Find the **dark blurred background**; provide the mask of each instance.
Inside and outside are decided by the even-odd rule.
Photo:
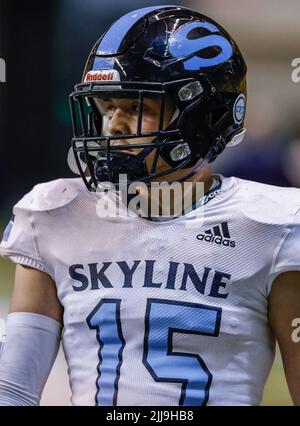
[[[0,57],[6,61],[6,83],[0,83],[0,212],[5,216],[22,195],[31,189],[34,184],[61,177],[73,177],[67,166],[66,159],[72,135],[68,101],[68,96],[75,84],[80,82],[82,71],[88,54],[96,40],[109,24],[122,14],[141,6],[141,2],[136,0],[125,1],[93,0],[82,1],[76,0],[53,0],[46,2],[28,0],[24,2],[13,0],[0,0]],[[154,0],[149,2],[145,1],[142,5],[160,4],[164,2]]]
[[[136,8],[165,3],[165,1],[117,0],[66,0],[34,1],[0,0],[0,57],[6,61],[6,82],[0,82],[0,235],[14,205],[35,184],[60,177],[75,177],[69,169],[66,160],[72,134],[68,102],[68,96],[75,84],[80,82],[85,61],[95,41],[112,22],[123,14]],[[298,117],[300,97],[300,84],[292,81],[292,59],[300,57],[300,0],[271,0],[244,2],[237,0],[176,0],[175,4],[188,6],[209,16],[224,26],[237,42],[244,54],[248,67],[248,85],[247,136],[242,144],[234,148],[228,148],[213,165],[214,170],[227,176],[231,175],[282,186],[300,186],[300,121]],[[42,400],[42,405],[67,405],[70,393],[64,358],[61,352],[48,381]],[[263,405],[291,405],[280,357],[278,353],[264,393]],[[9,295],[11,294],[14,269],[10,262],[0,259],[0,317],[4,318],[7,314]]]

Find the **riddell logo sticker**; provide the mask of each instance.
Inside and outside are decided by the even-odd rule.
[[[231,240],[231,237],[229,231],[228,224],[227,222],[223,222],[219,225],[215,226],[211,229],[207,230],[202,234],[197,234],[197,239],[200,241],[205,241],[209,243],[213,243],[218,245],[222,245],[226,247],[230,247],[234,248],[236,245],[235,241]]]
[[[118,71],[114,70],[101,70],[97,71],[89,71],[86,75],[84,81],[87,82],[109,81],[120,81],[120,76]]]

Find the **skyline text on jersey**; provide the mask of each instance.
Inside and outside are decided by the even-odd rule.
[[[95,290],[99,290],[103,288],[130,288],[142,286],[134,283],[135,273],[139,268],[144,268],[143,274],[144,278],[142,285],[143,288],[161,288],[173,290],[189,290],[189,281],[198,292],[216,298],[227,298],[228,294],[224,290],[230,281],[231,275],[227,273],[223,272],[204,266],[202,270],[198,272],[191,263],[187,263],[169,262],[169,267],[165,274],[165,282],[154,282],[155,269],[159,269],[158,261],[154,260],[136,260],[132,262],[120,261],[114,262],[90,263],[86,265],[80,264],[71,265],[69,269],[69,274],[74,283],[72,286],[74,291]],[[118,267],[123,275],[123,283],[117,283],[110,280],[106,273],[111,267]]]

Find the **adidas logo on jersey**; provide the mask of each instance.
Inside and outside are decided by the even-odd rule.
[[[202,234],[198,234],[197,237],[198,240],[225,246],[228,247],[235,247],[236,245],[235,241],[231,240],[231,239],[227,222],[223,222],[219,225],[215,226],[211,229],[207,230]]]

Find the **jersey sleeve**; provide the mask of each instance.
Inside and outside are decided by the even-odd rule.
[[[272,284],[276,277],[281,273],[291,271],[300,271],[300,210],[298,210],[291,225],[289,225],[283,238],[276,250],[271,271],[270,278],[268,282],[267,289],[267,293],[269,294],[271,290]]]
[[[9,259],[16,263],[31,267],[42,271],[48,273],[47,269],[44,264],[44,263],[40,257],[38,248],[35,237],[33,216],[31,211],[23,208],[21,208],[16,205],[13,210],[13,215],[10,221],[4,231],[0,245],[0,255]]]
[[[14,262],[40,270],[47,273],[54,279],[54,269],[50,259],[47,244],[47,240],[51,234],[51,226],[49,222],[51,213],[65,207],[75,199],[80,193],[82,186],[81,179],[58,179],[53,181],[42,183],[35,185],[29,193],[25,194],[23,198],[14,206],[12,218],[4,231],[0,247],[0,255],[4,257],[8,258]],[[42,226],[43,231],[40,231]]]

